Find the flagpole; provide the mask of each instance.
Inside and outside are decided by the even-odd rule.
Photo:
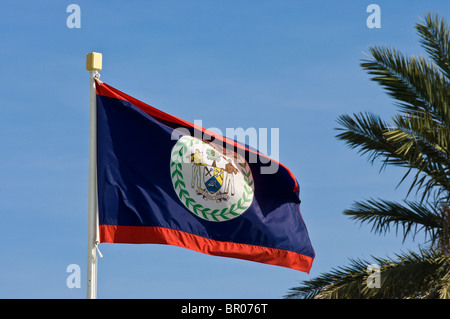
[[[100,77],[98,71],[102,69],[102,54],[93,52],[87,54],[86,61],[86,68],[89,72],[90,83],[89,84],[90,89],[89,98],[90,111],[89,122],[89,176],[88,189],[88,236],[87,259],[87,299],[97,299],[97,255],[96,250],[99,242],[98,229],[98,213],[97,178],[97,113],[96,96],[95,79]]]

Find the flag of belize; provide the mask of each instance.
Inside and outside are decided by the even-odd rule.
[[[173,245],[212,255],[236,258],[286,267],[309,273],[315,254],[299,209],[299,184],[288,168],[253,149],[161,111],[134,98],[100,81],[96,81],[97,103],[97,175],[100,242],[141,244],[148,243]],[[264,168],[276,164],[277,171],[264,174]]]

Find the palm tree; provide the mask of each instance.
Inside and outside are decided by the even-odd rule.
[[[357,222],[371,224],[371,231],[376,234],[384,234],[392,229],[401,230],[404,238],[424,232],[426,241],[419,251],[397,254],[395,258],[385,259],[373,257],[379,268],[380,288],[370,288],[367,281],[371,279],[367,267],[371,262],[359,259],[351,260],[348,266],[336,268],[311,280],[304,281],[300,287],[291,288],[286,298],[450,298],[450,89],[450,30],[445,20],[429,13],[416,26],[422,46],[430,57],[408,57],[392,48],[375,46],[370,48],[368,59],[362,61],[361,67],[371,75],[371,79],[381,85],[396,102],[399,112],[388,123],[372,113],[360,113],[351,115],[343,115],[338,118],[339,133],[336,137],[361,154],[366,155],[372,164],[379,159],[382,168],[389,165],[404,167],[406,172],[400,183],[405,182],[407,175],[412,179],[406,198],[415,193],[416,201],[405,200],[401,203],[378,199],[357,202],[343,213]]]

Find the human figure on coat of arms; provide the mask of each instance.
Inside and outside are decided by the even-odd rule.
[[[234,175],[238,173],[238,170],[233,166],[232,161],[231,159],[227,159],[228,162],[225,166],[224,171],[227,173],[226,176],[224,190],[225,188],[225,193],[229,193],[228,192],[231,184],[231,193],[232,197],[235,193],[234,176]]]
[[[191,154],[191,156],[190,161],[194,164],[192,167],[192,174],[191,185],[193,189],[195,186],[195,183],[198,188],[202,188],[201,182],[202,180],[202,175],[201,168],[206,164],[203,164],[202,156],[199,150],[197,149],[196,148],[195,153]]]

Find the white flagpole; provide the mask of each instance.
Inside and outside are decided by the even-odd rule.
[[[102,69],[102,54],[93,52],[87,54],[86,61],[86,68],[89,72],[90,82],[90,90],[89,99],[90,109],[89,132],[89,161],[88,204],[88,236],[87,259],[87,299],[96,299],[97,295],[97,255],[96,250],[99,242],[98,227],[98,207],[97,184],[97,113],[96,96],[95,79],[99,77],[98,71]]]

